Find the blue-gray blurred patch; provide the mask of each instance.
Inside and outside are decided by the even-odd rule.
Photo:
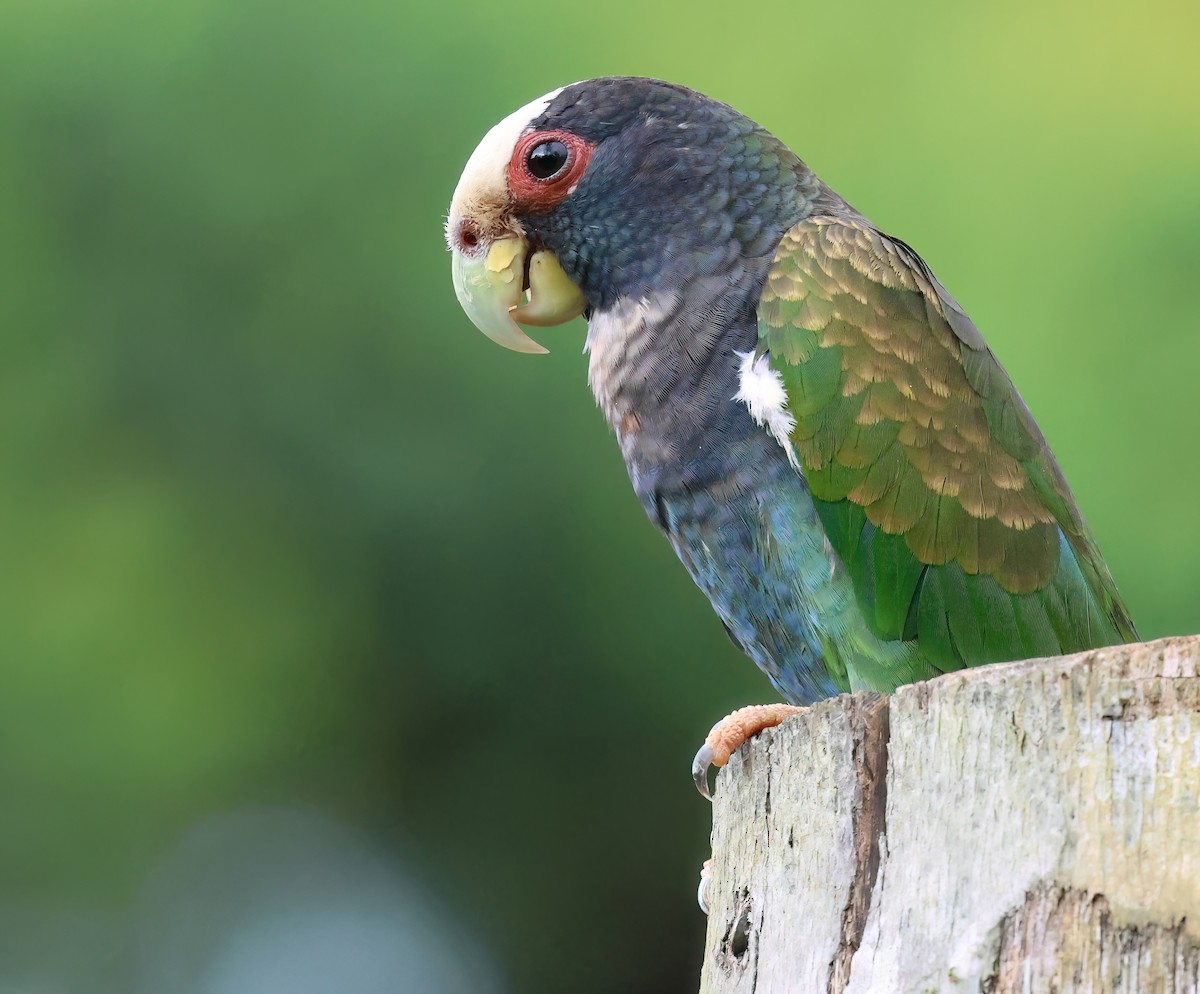
[[[134,929],[136,992],[150,994],[172,991],[182,994],[396,994],[408,991],[433,994],[500,994],[503,988],[494,962],[429,888],[417,882],[395,855],[384,853],[361,834],[314,813],[257,808],[209,818],[195,825],[151,873]]]

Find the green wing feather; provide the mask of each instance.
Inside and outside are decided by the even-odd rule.
[[[858,604],[875,636],[885,641],[915,642],[922,656],[941,671],[994,661],[1064,653],[1137,638],[1132,622],[1057,464],[1022,400],[972,322],[912,250],[856,218],[814,218],[788,230],[777,251],[759,307],[760,346],[783,379],[795,425],[791,438],[831,544],[850,572]]]

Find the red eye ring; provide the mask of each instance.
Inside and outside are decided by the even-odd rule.
[[[517,206],[526,211],[549,210],[572,192],[586,168],[594,148],[593,144],[572,133],[561,130],[534,131],[518,140],[509,164],[508,173],[509,192]],[[566,161],[558,171],[545,178],[539,178],[530,171],[529,156],[538,146],[556,142],[565,145],[567,152]]]

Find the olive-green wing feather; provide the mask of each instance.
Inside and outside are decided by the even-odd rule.
[[[1136,639],[1132,622],[1054,458],[1028,410],[972,322],[912,250],[856,219],[816,218],[794,225],[780,243],[759,307],[760,348],[783,378],[794,423],[792,442],[832,545],[852,574],[857,600],[875,634],[885,640],[912,640],[938,669],[1065,652]]]

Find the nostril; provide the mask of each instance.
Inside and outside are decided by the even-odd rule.
[[[459,225],[457,233],[457,239],[460,249],[468,251],[475,249],[479,245],[480,239],[480,235],[476,226],[468,220],[463,220]]]

